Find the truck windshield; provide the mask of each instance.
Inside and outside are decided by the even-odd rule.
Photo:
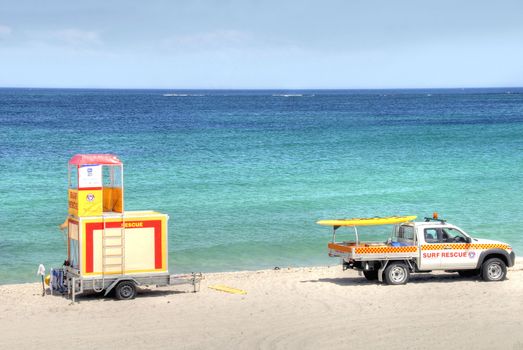
[[[442,237],[445,241],[450,243],[451,242],[462,243],[467,242],[466,236],[460,231],[456,229],[450,228],[442,228]]]

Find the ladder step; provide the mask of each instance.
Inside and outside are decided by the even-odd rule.
[[[116,230],[110,229],[106,231],[105,216],[104,218],[104,227],[102,235],[102,276],[106,273],[125,273],[125,257],[124,253],[125,249],[125,229]],[[121,216],[122,224],[125,221],[123,215]]]

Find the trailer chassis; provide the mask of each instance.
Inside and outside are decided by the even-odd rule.
[[[76,296],[90,292],[100,293],[103,292],[105,297],[117,286],[123,282],[131,282],[135,287],[146,286],[144,287],[153,286],[160,287],[165,286],[190,284],[193,288],[193,292],[199,291],[200,287],[200,282],[203,278],[202,273],[180,274],[150,274],[146,275],[134,274],[113,275],[109,276],[84,277],[80,275],[76,269],[66,266],[64,269],[64,277],[63,282],[66,289],[66,293],[74,303],[76,300]],[[51,286],[51,294],[53,289]]]

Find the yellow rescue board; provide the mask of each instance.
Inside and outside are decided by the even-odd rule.
[[[369,226],[380,225],[395,224],[407,222],[415,220],[417,216],[393,216],[389,217],[362,218],[339,219],[329,220],[323,220],[317,221],[317,224],[328,226]]]
[[[247,294],[247,292],[243,290],[230,287],[223,285],[212,285],[214,286],[209,286],[209,288],[216,290],[225,292],[233,294],[238,294],[243,295]]]

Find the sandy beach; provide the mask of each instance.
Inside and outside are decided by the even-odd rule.
[[[218,349],[222,348],[243,349],[323,349],[331,348],[416,349],[496,348],[523,349],[523,261],[518,260],[516,266],[510,269],[507,280],[499,283],[487,283],[474,279],[461,278],[456,273],[414,274],[409,284],[402,286],[389,286],[368,282],[355,271],[343,271],[339,266],[206,274],[199,293],[191,293],[189,287],[176,286],[167,288],[143,290],[135,300],[121,301],[95,296],[82,297],[74,304],[64,297],[48,295],[41,297],[41,284],[0,285],[0,349],[70,348],[91,349],[97,348]],[[236,295],[209,289],[217,283],[245,290],[247,295]]]

